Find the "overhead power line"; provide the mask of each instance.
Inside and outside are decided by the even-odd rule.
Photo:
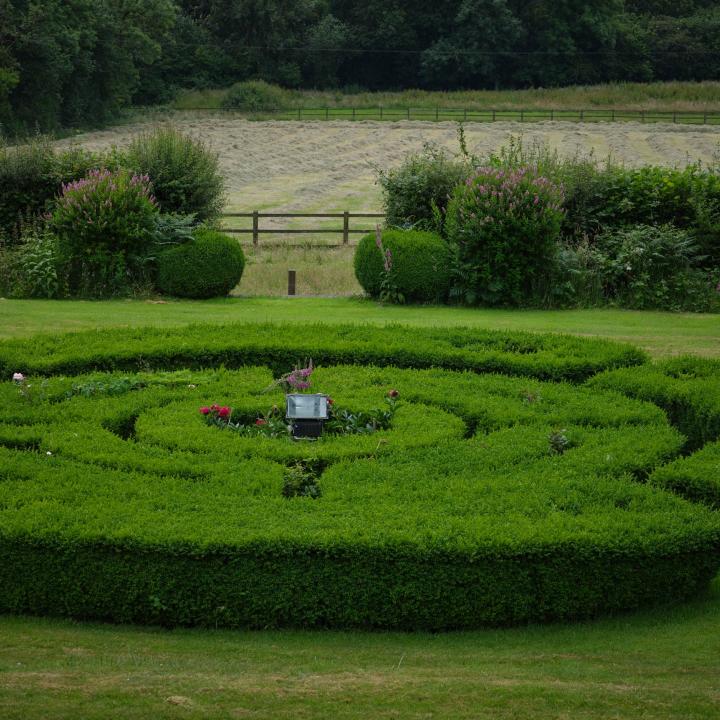
[[[638,56],[720,56],[720,51],[710,50],[680,50],[650,51],[646,54],[641,51],[617,51],[612,49],[592,51],[569,50],[529,51],[512,50],[504,51],[497,51],[466,49],[459,48],[450,50],[433,49],[434,54],[451,56],[468,55],[497,56],[501,57],[516,56],[520,57],[537,56],[555,57],[570,56],[574,57],[581,56],[595,57],[604,55],[633,57]],[[329,53],[364,54],[375,54],[422,55],[433,47],[422,50],[414,49],[341,48],[289,47],[249,45],[244,45],[239,49],[278,52]]]

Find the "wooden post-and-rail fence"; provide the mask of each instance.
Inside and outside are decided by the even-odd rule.
[[[351,220],[357,218],[385,218],[383,213],[368,213],[360,212],[356,213],[347,211],[338,213],[279,213],[254,211],[247,213],[224,213],[222,218],[252,218],[252,228],[246,228],[240,229],[223,227],[223,232],[237,234],[251,234],[253,245],[258,246],[261,233],[274,235],[281,234],[291,235],[300,234],[333,234],[342,236],[342,245],[348,245],[351,234],[358,234],[363,235],[371,232],[375,229],[362,229],[350,228]],[[335,218],[342,219],[342,227],[336,228],[299,229],[283,228],[260,228],[260,221],[266,218]],[[333,247],[333,245],[324,245],[322,247]]]

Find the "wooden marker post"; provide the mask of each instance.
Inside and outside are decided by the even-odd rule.
[[[288,296],[294,296],[296,293],[296,270],[288,270]]]

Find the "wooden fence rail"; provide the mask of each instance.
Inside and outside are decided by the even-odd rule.
[[[176,108],[182,110],[235,112],[252,117],[291,120],[413,120],[491,122],[500,121],[533,122],[541,121],[598,122],[610,122],[633,121],[644,123],[662,122],[687,124],[720,125],[720,111],[635,110],[615,109],[503,109],[449,108],[439,106],[431,107],[395,107],[375,106],[371,107],[305,107],[252,112],[240,109],[209,107]]]
[[[244,213],[224,213],[222,218],[252,218],[252,228],[246,228],[242,229],[223,227],[223,232],[237,234],[251,234],[253,245],[258,246],[260,234],[284,234],[288,235],[303,234],[329,234],[342,235],[342,245],[349,245],[350,234],[368,234],[374,229],[358,229],[349,227],[351,220],[355,218],[385,218],[384,213],[375,213],[353,212],[346,211],[338,213],[280,213],[252,211]],[[260,228],[260,220],[265,218],[338,218],[343,220],[341,228],[296,229],[292,228]],[[331,245],[323,245],[323,247],[335,247]]]

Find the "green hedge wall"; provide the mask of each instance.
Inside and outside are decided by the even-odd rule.
[[[649,478],[650,482],[660,487],[669,489],[691,500],[702,502],[715,509],[720,510],[720,443],[711,443],[689,457],[679,459],[669,464],[656,469]]]
[[[419,330],[396,325],[382,327],[353,325],[229,324],[180,328],[157,328],[104,330],[52,336],[36,336],[31,343],[21,340],[0,342],[0,373],[76,374],[90,370],[135,370],[148,367],[165,368],[264,365],[279,373],[285,371],[299,360],[310,357],[322,364],[369,364],[416,368],[439,367],[580,382],[603,370],[642,364],[648,359],[645,353],[631,346],[603,340],[587,340],[571,336],[510,333],[463,328]]]
[[[614,389],[632,397],[650,401],[663,408],[671,420],[688,438],[688,449],[695,449],[720,437],[720,361],[716,360],[686,356],[655,364],[632,368],[619,369],[601,374],[589,381],[590,385],[597,388]]]
[[[436,630],[580,618],[688,597],[704,588],[720,566],[720,516],[669,491],[658,478],[679,455],[685,441],[657,405],[608,389],[539,379],[585,379],[593,369],[643,361],[642,355],[612,344],[559,337],[396,328],[286,328],[278,335],[276,326],[199,326],[181,331],[133,330],[90,333],[0,344],[4,368],[31,373],[28,388],[0,381],[0,611],[59,615],[127,622],[236,627],[353,627]],[[313,389],[330,393],[339,407],[365,411],[380,406],[389,388],[399,390],[400,402],[391,428],[368,435],[327,437],[316,443],[294,443],[288,438],[248,438],[206,424],[197,407],[218,402],[258,417],[284,398],[271,379],[311,353],[317,365]],[[316,473],[321,497],[283,497],[284,471],[299,461]],[[407,365],[448,365],[400,368],[371,362],[394,353]],[[476,372],[491,361],[506,374]],[[562,452],[550,441],[562,437]]]

